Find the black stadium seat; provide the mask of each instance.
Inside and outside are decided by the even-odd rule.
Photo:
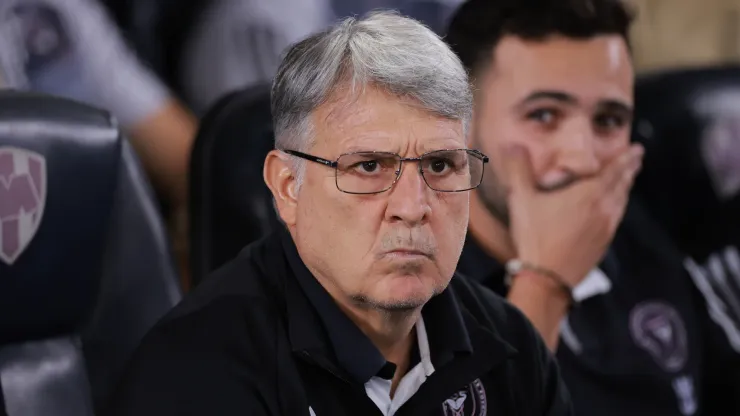
[[[645,144],[646,154],[642,171],[635,184],[634,194],[645,202],[650,213],[664,228],[687,256],[685,265],[696,285],[706,299],[712,318],[724,329],[730,343],[736,351],[740,352],[740,248],[740,66],[663,72],[642,77],[636,85],[636,113],[634,139]]]
[[[671,71],[647,75],[638,79],[635,98],[636,112],[633,138],[646,146],[646,154],[643,170],[636,181],[635,193],[644,200],[652,213],[684,251],[701,263],[711,255],[732,246],[737,247],[740,242],[740,67],[717,68]]]
[[[281,225],[274,210],[271,193],[264,183],[262,173],[265,156],[274,146],[269,97],[269,86],[262,86],[232,93],[219,100],[203,119],[195,143],[191,160],[190,203],[191,229],[191,276],[193,286],[197,285],[206,275],[236,256],[243,247]]]
[[[103,403],[118,379],[128,358],[146,331],[180,299],[181,295],[165,232],[150,187],[134,154],[107,113],[69,100],[4,90],[0,95],[0,388],[8,416],[87,416]]]

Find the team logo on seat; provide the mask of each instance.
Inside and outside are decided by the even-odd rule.
[[[0,147],[0,261],[12,266],[32,241],[40,225],[43,215],[47,190],[46,163],[44,158],[35,152],[13,147]]]
[[[477,379],[456,393],[451,397],[444,401],[443,406],[443,412],[445,416],[483,416],[487,415],[487,403],[485,390],[481,381]]]

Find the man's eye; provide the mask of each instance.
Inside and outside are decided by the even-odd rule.
[[[539,109],[531,112],[527,114],[527,118],[541,123],[547,124],[552,123],[555,119],[557,115],[556,110],[550,109]]]
[[[627,123],[627,121],[624,117],[617,115],[605,114],[595,116],[595,123],[597,127],[604,129],[616,129],[624,127]]]
[[[373,160],[368,160],[370,161],[365,161],[357,163],[354,167],[364,173],[371,173],[377,170],[379,166],[377,161]]]
[[[448,160],[444,159],[434,159],[429,161],[427,171],[429,171],[436,174],[440,174],[444,173],[452,167],[452,162]]]
[[[397,170],[398,163],[396,159],[390,158],[379,157],[377,158],[362,158],[351,164],[349,168],[350,170],[360,174],[380,174],[383,172],[393,171]]]

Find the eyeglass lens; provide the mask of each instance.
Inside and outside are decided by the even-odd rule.
[[[379,152],[359,152],[342,155],[337,161],[336,176],[337,186],[341,191],[352,193],[375,193],[384,191],[391,188],[401,173],[402,159],[398,154]],[[480,156],[469,150],[444,150],[427,153],[421,157],[419,170],[428,186],[436,191],[447,192],[457,192],[473,189],[481,183],[483,174],[484,162]]]

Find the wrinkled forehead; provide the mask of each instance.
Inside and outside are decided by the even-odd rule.
[[[484,70],[479,78],[479,91],[485,94],[498,94],[500,98],[504,98],[514,102],[521,101],[536,91],[558,91],[578,99],[582,104],[595,104],[602,100],[617,101],[630,105],[633,101],[634,73],[632,62],[626,43],[619,35],[602,35],[585,39],[575,39],[557,36],[538,41],[531,41],[513,37],[504,37],[494,50],[491,64]]]
[[[317,108],[312,114],[312,119],[315,139],[315,147],[332,152],[336,156],[341,153],[370,150],[421,153],[434,150],[466,147],[462,121],[441,116],[430,111],[413,99],[397,96],[377,88],[365,87],[360,93],[335,93],[333,98]]]

